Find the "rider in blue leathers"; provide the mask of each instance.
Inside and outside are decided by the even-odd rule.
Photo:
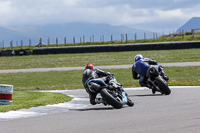
[[[158,65],[159,68],[162,73],[163,77],[165,80],[169,80],[169,79],[165,74],[162,66],[157,64],[158,63],[154,60],[147,58],[142,58],[144,57],[140,54],[137,54],[135,57],[135,62],[132,67],[132,73],[133,79],[139,79],[139,83],[141,86],[150,88],[152,87],[148,85],[150,84],[146,84],[148,83],[146,82],[148,78],[147,78],[146,74],[151,65]],[[139,73],[139,77],[138,75]]]

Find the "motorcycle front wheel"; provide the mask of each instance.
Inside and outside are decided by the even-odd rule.
[[[118,97],[116,97],[112,96],[105,88],[100,91],[102,92],[100,92],[103,99],[104,100],[110,105],[117,109],[119,109],[123,107],[123,103],[121,99]]]

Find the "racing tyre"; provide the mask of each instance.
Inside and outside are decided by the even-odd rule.
[[[108,92],[106,89],[102,89],[101,92],[100,92],[103,99],[104,100],[110,105],[117,109],[119,109],[123,107],[123,103],[121,99],[118,97],[114,97],[109,93]]]
[[[160,92],[166,94],[164,95],[169,95],[171,92],[170,88],[169,88],[167,83],[159,76],[157,77],[156,77],[155,81],[158,85],[159,89],[163,92]]]

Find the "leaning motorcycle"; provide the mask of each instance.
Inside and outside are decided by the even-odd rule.
[[[109,75],[109,79],[110,79],[108,84],[103,81],[105,80],[99,79],[92,79],[88,81],[87,80],[87,85],[90,91],[96,93],[100,93],[103,100],[108,104],[112,106],[117,109],[119,109],[123,107],[123,106],[127,104],[129,106],[133,106],[134,104],[128,97],[128,96],[124,90],[123,91],[123,86],[119,83],[117,82],[115,77],[113,76],[115,75]]]
[[[148,70],[146,75],[148,78],[147,83],[152,87],[149,89],[153,89],[155,90],[151,92],[155,93],[157,91],[161,93],[162,94],[169,95],[171,92],[170,88],[169,88],[167,80],[166,81],[162,75],[162,72],[160,71],[158,66],[156,65],[154,66],[153,64]]]

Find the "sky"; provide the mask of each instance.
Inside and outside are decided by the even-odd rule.
[[[168,32],[176,31],[180,27],[193,17],[200,17],[200,0],[0,0],[0,27],[27,26],[54,24],[70,23],[77,22],[96,23],[100,23],[109,24],[115,26],[126,26],[134,28],[146,30],[154,32],[159,32],[163,31]]]

